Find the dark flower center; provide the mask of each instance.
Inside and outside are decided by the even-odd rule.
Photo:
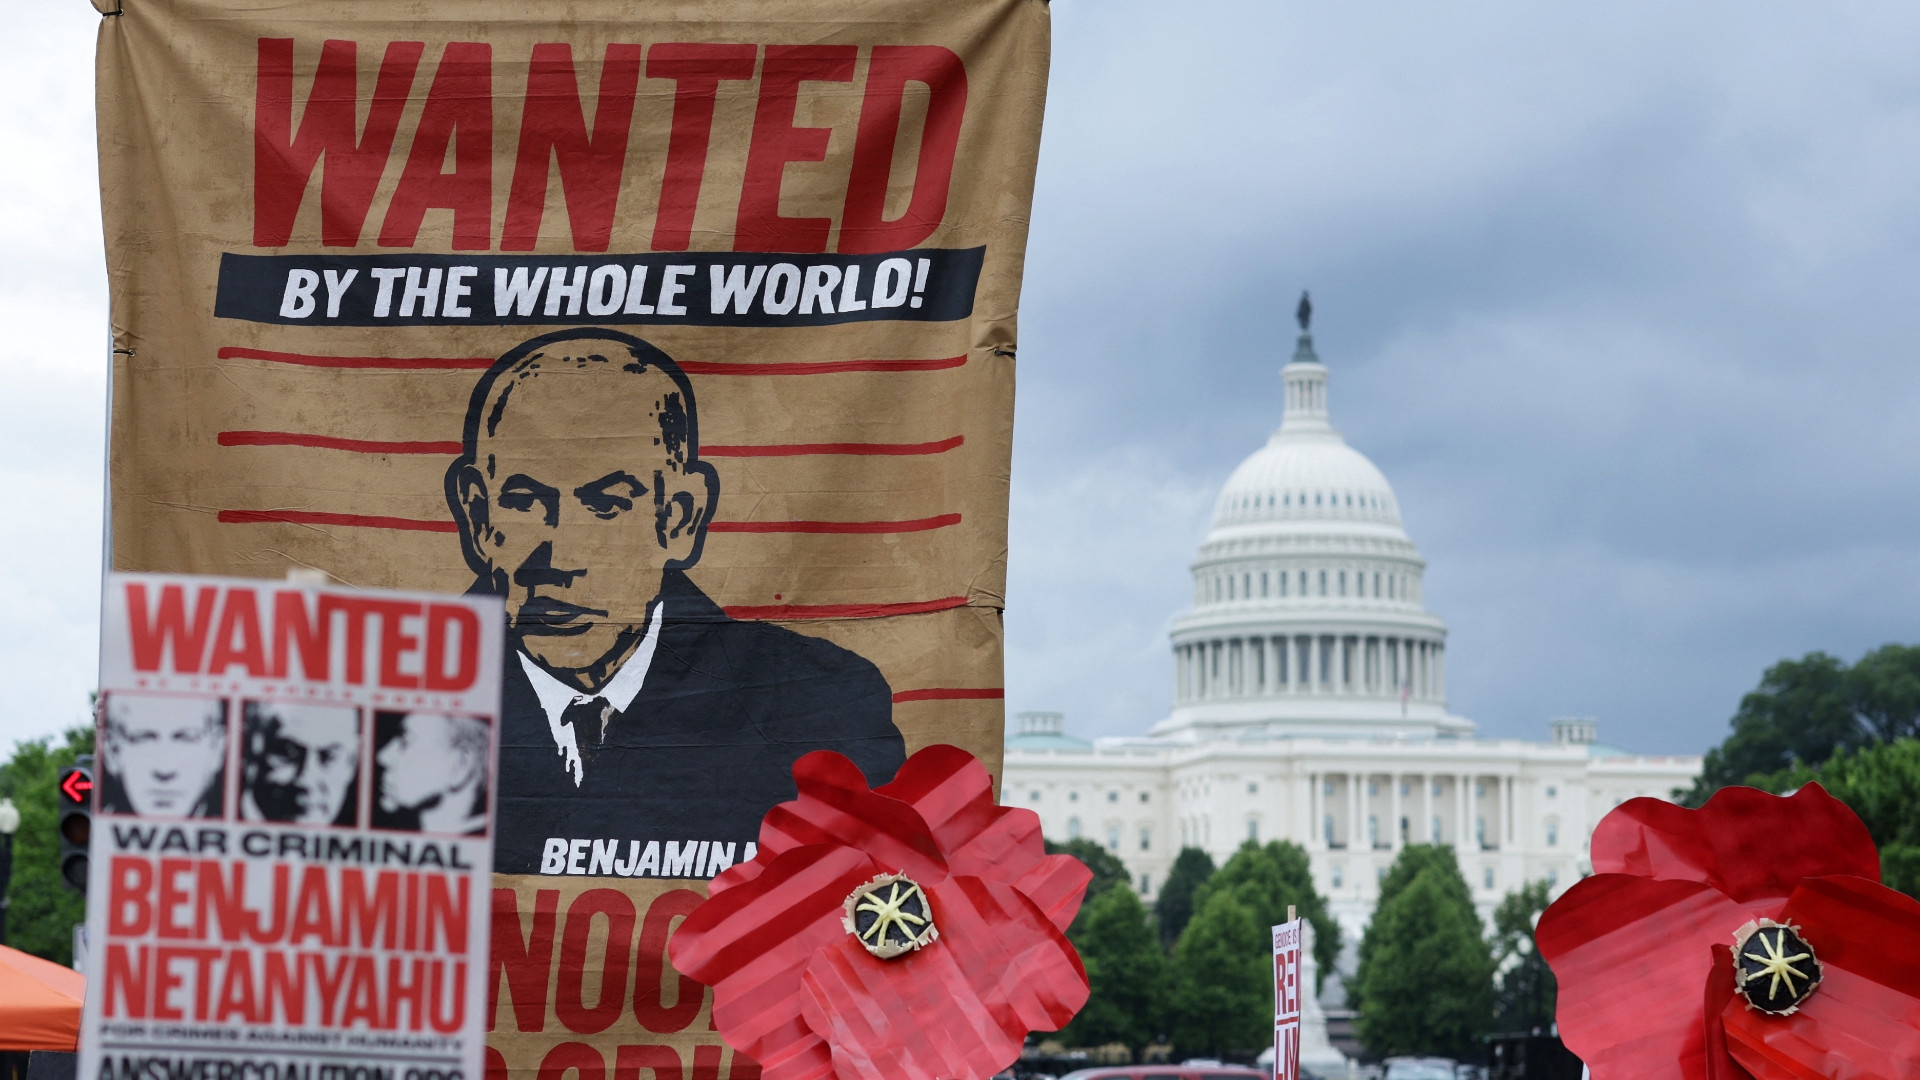
[[[847,928],[868,951],[878,957],[889,959],[920,948],[937,937],[931,910],[925,893],[918,884],[902,875],[883,875],[856,891],[847,901]]]
[[[1754,930],[1735,950],[1736,980],[1739,991],[1751,1007],[1763,1012],[1778,1015],[1791,1014],[1814,991],[1821,979],[1822,969],[1811,948],[1793,926],[1773,924],[1769,922]]]

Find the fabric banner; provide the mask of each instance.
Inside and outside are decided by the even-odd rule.
[[[716,1079],[753,1073],[712,1031],[704,989],[671,971],[664,943],[715,873],[752,856],[762,813],[793,794],[792,762],[816,748],[847,754],[877,786],[919,747],[951,742],[1000,767],[1004,567],[1017,305],[1048,58],[1048,14],[1042,0],[717,0],[694,4],[220,0],[124,0],[100,24],[99,137],[113,314],[112,563],[118,570],[270,577],[305,566],[348,585],[499,597],[505,608],[490,989],[492,1070]]]
[[[502,618],[499,599],[275,584],[245,579],[115,573],[105,590],[97,766],[87,903],[87,955],[79,1075],[89,1077],[226,1076],[303,1080],[308,1077],[456,1080],[484,1067]]]
[[[1275,1045],[1274,1080],[1300,1080],[1302,1002],[1303,988],[1301,978],[1303,942],[1302,920],[1295,919],[1272,927],[1273,957],[1275,984]]]

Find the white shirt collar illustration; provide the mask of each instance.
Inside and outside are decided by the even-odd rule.
[[[584,694],[558,680],[524,652],[515,653],[546,717],[558,754],[564,758],[566,768],[577,787],[583,782],[584,768],[573,726],[561,721],[568,706],[604,698],[616,711],[625,712],[644,685],[657,644],[663,620],[664,602],[658,602],[654,606],[646,634],[633,654],[597,694]]]

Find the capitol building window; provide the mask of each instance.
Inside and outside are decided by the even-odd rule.
[[[1125,790],[1139,790],[1138,845],[1124,845],[1122,823],[1108,825],[1103,838],[1151,903],[1150,882],[1164,883],[1181,846],[1199,847],[1219,866],[1242,842],[1290,841],[1304,848],[1349,946],[1359,940],[1378,895],[1378,883],[1403,846],[1416,841],[1451,847],[1486,922],[1505,891],[1543,880],[1554,893],[1592,868],[1561,846],[1563,828],[1580,856],[1593,825],[1622,792],[1666,792],[1692,784],[1700,758],[1641,756],[1605,743],[1593,718],[1541,718],[1543,739],[1487,738],[1448,701],[1448,625],[1424,606],[1422,580],[1427,568],[1384,473],[1336,431],[1329,408],[1329,373],[1304,325],[1280,377],[1280,425],[1225,480],[1214,505],[1213,525],[1192,560],[1192,606],[1171,622],[1166,714],[1143,733],[1092,740],[1074,736],[1058,713],[1019,713],[1010,727],[1002,778],[1009,791],[1026,790],[1049,839],[1080,839],[1084,823],[1071,812],[1080,790],[1104,791],[1113,805]],[[1068,791],[1065,803],[1040,799],[1048,786]],[[1355,958],[1349,948],[1338,964],[1349,975]],[[1153,788],[1175,797],[1149,803]]]

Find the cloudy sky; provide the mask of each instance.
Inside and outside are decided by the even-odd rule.
[[[1275,426],[1297,292],[1312,288],[1336,423],[1394,482],[1409,529],[1429,561],[1427,602],[1449,622],[1451,705],[1491,734],[1542,737],[1550,715],[1596,715],[1607,740],[1654,753],[1704,750],[1770,661],[1820,648],[1851,659],[1881,642],[1920,640],[1920,349],[1920,16],[1910,4],[1691,3],[1205,3],[1055,0],[1055,60],[1024,302],[1008,618],[1008,709],[1061,709],[1081,734],[1135,734],[1166,712],[1171,686],[1165,631],[1188,597],[1187,569],[1220,482]],[[0,622],[0,744],[81,720],[94,673],[106,325],[91,121],[94,14],[82,0],[44,0],[9,12],[0,199],[13,226],[0,235],[0,358],[12,378],[0,400],[0,582],[12,617]]]

